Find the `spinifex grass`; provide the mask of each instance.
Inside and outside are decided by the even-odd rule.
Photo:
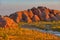
[[[39,31],[26,29],[27,28],[22,28],[18,26],[17,28],[11,28],[13,27],[9,28],[11,27],[7,28],[0,28],[0,40],[60,40],[60,37],[53,35],[54,34],[44,33]],[[26,22],[25,24],[27,24]],[[22,25],[21,23],[20,25]],[[29,25],[31,25],[30,23]]]
[[[40,29],[48,30],[59,31],[60,33],[60,21],[56,21],[58,22],[54,21],[50,22],[41,21],[39,22],[34,22],[30,23],[22,22],[18,23],[20,27],[21,26],[22,28],[22,24],[23,25],[29,25],[33,27],[36,27]],[[28,26],[28,27],[29,27],[29,26]]]

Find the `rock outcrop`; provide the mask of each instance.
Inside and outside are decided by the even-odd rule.
[[[0,18],[0,27],[4,27],[6,24],[5,18],[4,20],[1,16]]]
[[[16,22],[14,22],[14,20],[8,17],[4,16],[5,17],[0,17],[0,27],[5,27],[12,28],[10,27],[14,28],[17,28],[18,26]]]
[[[36,22],[41,21],[59,21],[60,19],[60,11],[59,10],[55,10],[51,9],[41,6],[36,8],[34,6],[33,8],[26,10],[17,12],[10,15],[9,17],[14,20],[14,21],[18,23],[22,21],[25,22],[32,23],[30,22],[34,22],[38,21]]]
[[[15,12],[16,13],[10,14],[8,17],[7,15],[2,17],[0,14],[0,26],[2,26],[2,23],[4,27],[7,23],[10,27],[10,25],[13,24],[21,22],[25,22],[29,23],[42,21],[59,21],[60,19],[60,11],[59,10],[55,10],[51,9],[41,6],[36,8],[34,7],[32,8],[27,10]],[[11,22],[12,20],[12,23]]]
[[[17,39],[18,39],[21,40],[19,39],[23,40],[27,39],[27,40],[31,39],[29,40],[41,40],[39,39],[44,40],[60,40],[60,37],[58,37],[54,35],[47,33],[40,32],[35,30],[30,30],[22,28],[19,29],[18,25],[16,25],[20,22],[26,22],[30,23],[33,22],[46,21],[59,21],[60,19],[60,11],[56,10],[52,10],[45,7],[37,7],[39,8],[32,7],[34,8],[22,11],[16,12],[12,14],[9,16],[5,15],[7,16],[1,16],[0,14],[0,27],[4,27],[6,28],[1,30],[0,28],[0,33],[4,35],[5,36],[1,36],[0,34],[0,39],[3,38],[7,39],[8,38],[12,38],[14,37],[9,37],[12,36],[16,37],[16,39],[14,38],[16,40]],[[12,29],[15,28],[17,29]],[[12,33],[12,34],[11,35],[11,33]],[[14,36],[14,35],[15,35],[16,36]]]

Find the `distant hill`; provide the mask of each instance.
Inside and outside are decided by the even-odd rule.
[[[29,23],[33,22],[46,21],[59,21],[60,19],[60,11],[59,10],[55,10],[51,9],[41,6],[40,6],[36,8],[34,7],[30,9],[25,10],[16,12],[11,14],[8,16],[9,15],[1,16],[0,14],[0,26],[4,27],[3,26],[8,26],[9,24],[9,27],[11,23],[11,26],[14,22],[15,24],[21,22],[25,22]],[[10,22],[11,21],[13,22]],[[3,24],[4,25],[2,25],[2,24]]]
[[[38,21],[36,22],[41,21],[59,21],[60,19],[60,11],[59,10],[55,10],[51,9],[41,6],[40,6],[36,8],[34,7],[30,9],[25,10],[16,12],[8,16],[16,22],[22,22],[20,21],[31,23],[29,22],[34,22]]]
[[[27,22],[27,23],[31,23],[31,22],[39,22],[39,21],[59,21],[60,20],[60,11],[57,10],[51,10],[49,8],[46,8],[46,7],[42,7],[41,6],[37,8],[34,7],[32,9],[24,10],[24,11],[15,12],[15,13],[9,15],[8,17],[7,15],[3,16],[0,15],[0,28],[1,28],[0,30],[0,33],[2,34],[0,35],[1,36],[0,39],[3,39],[3,38],[6,39],[6,38],[14,38],[15,39],[15,37],[18,37],[18,38],[16,38],[16,39],[21,39],[24,40],[27,39],[27,40],[30,39],[30,40],[33,39],[33,40],[36,39],[37,40],[37,39],[40,40],[41,38],[42,40],[46,40],[46,39],[49,40],[49,39],[52,39],[52,40],[60,40],[60,37],[56,36],[52,34],[49,34],[49,33],[43,33],[43,32],[35,31],[35,30],[28,30],[23,28],[19,28],[18,24],[19,22]],[[3,27],[2,29],[1,27]],[[3,35],[2,37],[1,35]],[[13,35],[16,35],[16,36]],[[19,35],[17,36],[17,35]],[[32,35],[32,36],[31,36]],[[37,35],[37,36],[36,36]],[[28,38],[27,38],[28,37]]]

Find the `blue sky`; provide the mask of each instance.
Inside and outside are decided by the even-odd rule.
[[[32,9],[30,8],[40,6],[45,6],[51,9],[55,9],[60,10],[60,0],[0,0],[0,13],[1,15],[5,15],[8,14],[6,15],[13,13],[17,11],[28,9]]]
[[[27,4],[25,5],[30,4],[42,3],[51,3],[51,2],[55,3],[59,3],[60,1],[60,0],[0,0],[1,3],[4,4]]]

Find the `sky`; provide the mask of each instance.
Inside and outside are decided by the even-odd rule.
[[[0,15],[8,15],[13,13],[17,11],[26,10],[24,9],[28,10],[26,9],[31,9],[32,7],[45,6],[51,9],[55,9],[60,10],[60,6],[59,3],[60,5],[60,0],[0,0]]]

